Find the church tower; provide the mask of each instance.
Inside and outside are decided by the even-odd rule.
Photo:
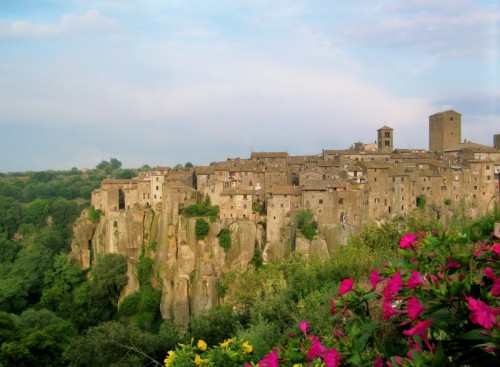
[[[429,116],[429,151],[440,153],[457,146],[461,143],[461,114],[451,110],[437,113]]]
[[[378,131],[378,140],[377,138],[378,146],[378,151],[392,152],[393,150],[393,129],[387,126],[384,126],[376,131]]]

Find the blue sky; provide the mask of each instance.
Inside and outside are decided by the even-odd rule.
[[[116,0],[0,0],[0,172],[93,167],[103,159],[118,158],[125,167],[172,165],[189,161],[201,165],[231,157],[248,157],[251,151],[288,151],[290,155],[319,153],[323,149],[343,149],[358,141],[375,142],[377,128],[388,125],[395,129],[395,146],[402,148],[428,148],[428,115],[450,108],[462,113],[462,138],[492,146],[493,134],[500,134],[500,6],[497,1],[463,0],[355,0],[351,1],[323,0],[152,0],[138,1]]]

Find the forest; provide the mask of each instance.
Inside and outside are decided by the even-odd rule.
[[[344,282],[346,279],[369,285],[370,273],[377,268],[392,269],[390,264],[400,264],[386,278],[415,262],[405,253],[415,243],[443,246],[465,244],[460,248],[448,247],[449,254],[462,252],[466,244],[493,244],[490,236],[494,222],[500,221],[498,209],[478,220],[459,217],[445,230],[432,213],[420,208],[411,213],[379,224],[371,223],[350,238],[346,246],[339,246],[329,260],[293,256],[281,263],[255,263],[228,271],[217,285],[221,304],[191,319],[186,329],[162,319],[159,308],[161,291],[151,283],[152,260],[142,256],[138,265],[139,291],[120,300],[120,294],[127,281],[127,259],[117,254],[105,255],[89,270],[83,270],[68,260],[74,222],[83,209],[90,208],[90,192],[99,187],[103,178],[133,178],[139,171],[148,170],[147,164],[139,169],[123,169],[116,158],[100,162],[94,169],[80,170],[0,173],[0,366],[306,366],[309,361],[319,366],[374,365],[374,350],[393,353],[378,346],[344,346],[344,354],[357,348],[359,357],[333,362],[327,358],[327,348],[315,355],[295,352],[294,340],[302,340],[312,351],[312,343],[321,339],[309,335],[335,336],[339,321],[331,310],[333,306],[348,309],[356,304],[358,308],[377,297]],[[429,364],[424,352],[397,364],[393,356],[392,365],[430,365],[437,360],[438,348],[431,343],[428,349],[433,352]],[[230,344],[238,345],[249,354],[242,360],[239,353],[226,353],[224,359],[213,351],[207,359],[200,358],[202,350],[231,351]],[[488,290],[494,307],[500,307],[495,291],[489,291],[495,284],[499,270],[497,264],[488,266],[493,283]],[[401,241],[407,233],[419,233],[405,249]],[[500,337],[497,314],[492,315],[497,348]],[[498,354],[485,355],[481,361],[498,361]],[[368,332],[373,343],[377,335],[374,327]],[[454,258],[454,264],[465,264]],[[413,363],[424,356],[420,364]]]

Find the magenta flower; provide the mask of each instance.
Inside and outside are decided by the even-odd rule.
[[[299,324],[299,328],[303,333],[306,338],[307,338],[307,331],[309,330],[310,326],[311,325],[306,322],[308,321],[301,321]]]
[[[500,296],[500,278],[495,278],[494,281],[494,283],[491,289],[492,295],[496,297],[499,296]]]
[[[387,320],[393,315],[396,314],[400,314],[404,313],[404,311],[393,308],[392,305],[391,301],[387,300],[384,300],[383,305],[383,317],[386,321]]]
[[[374,362],[374,366],[372,367],[383,367],[383,361],[382,357],[381,357],[377,355],[378,356],[375,356]]]
[[[325,353],[323,360],[325,364],[326,367],[338,367],[340,360],[340,355],[338,351],[334,349],[327,349]]]
[[[313,336],[311,340],[312,340],[310,349],[309,350],[306,355],[306,359],[309,360],[322,356],[325,353],[326,349],[321,343],[316,336]]]
[[[500,244],[495,243],[492,248],[492,250],[496,255],[500,256]]]
[[[277,350],[273,350],[267,355],[259,362],[259,367],[278,367],[279,363],[278,354]]]
[[[401,238],[400,243],[400,248],[403,249],[407,249],[411,247],[413,247],[413,243],[416,241],[417,237],[417,236],[411,233],[409,233],[407,234]]]
[[[426,336],[425,334],[428,328],[432,323],[434,321],[431,319],[427,319],[429,320],[419,321],[416,325],[416,326],[408,330],[403,331],[403,334],[408,336],[412,336],[416,335],[421,337],[423,339],[427,340]]]
[[[444,267],[443,270],[452,269],[457,269],[461,268],[461,264],[458,263],[451,259],[451,257],[448,257],[446,258],[447,262],[447,266]]]
[[[351,291],[353,291],[354,281],[352,278],[347,278],[342,281],[339,290],[339,295],[342,296],[347,293]]]
[[[403,284],[401,278],[401,274],[402,273],[398,272],[391,276],[391,277],[387,283],[386,287],[390,293],[394,295],[398,294]]]
[[[406,285],[409,289],[413,289],[420,285],[423,286],[425,285],[423,281],[422,276],[415,270],[413,270],[410,277],[407,282]]]
[[[380,272],[376,270],[372,270],[370,274],[370,283],[372,287],[371,289],[372,291],[376,289],[378,283],[384,279],[380,277]]]
[[[491,329],[492,326],[497,324],[496,314],[495,310],[491,308],[485,303],[479,300],[469,297],[468,300],[468,304],[470,311],[470,320],[474,323],[478,324],[487,329]]]
[[[494,280],[495,278],[495,274],[494,270],[490,267],[485,267],[483,273],[487,278]]]
[[[420,315],[425,309],[421,303],[419,301],[415,295],[408,300],[407,306],[408,312],[408,316],[413,320],[417,319]]]

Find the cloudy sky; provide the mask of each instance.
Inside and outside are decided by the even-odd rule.
[[[248,157],[251,151],[287,151],[291,155],[320,153],[322,149],[343,149],[358,141],[375,142],[377,128],[388,125],[395,129],[395,146],[403,148],[428,148],[428,115],[447,109],[453,109],[462,114],[462,138],[492,146],[493,134],[500,134],[500,6],[497,0],[183,0],[0,0],[0,172],[93,167],[103,159],[118,158],[126,168],[144,165],[172,165],[189,161],[201,165],[231,157]]]

